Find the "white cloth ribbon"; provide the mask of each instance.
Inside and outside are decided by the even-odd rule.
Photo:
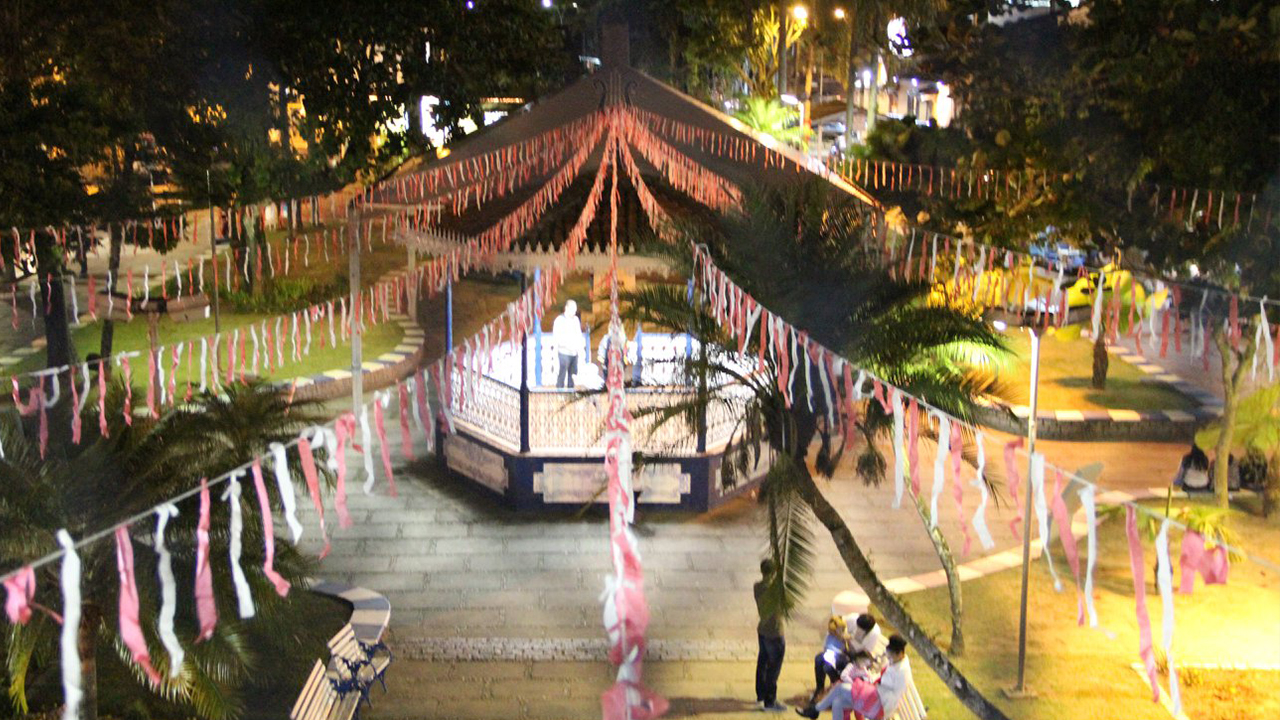
[[[1034,509],[1037,520],[1043,556],[1047,564],[1057,592],[1061,592],[1062,585],[1055,568],[1050,551],[1050,521],[1047,506],[1045,488],[1045,459],[1042,453],[1033,453],[1031,460],[1030,477],[1034,502]]]
[[[906,468],[906,450],[904,444],[904,411],[901,394],[895,390],[891,394],[891,403],[893,414],[894,483],[894,508],[900,507],[903,493]],[[855,395],[860,394],[861,385],[864,375],[860,370],[858,381],[855,385]]]
[[[174,630],[174,620],[176,609],[176,587],[174,574],[172,568],[171,554],[165,544],[165,535],[168,521],[179,514],[177,507],[171,503],[167,503],[157,508],[157,524],[155,534],[155,546],[158,557],[158,572],[161,588],[161,607],[159,615],[159,636],[168,654],[170,667],[169,676],[174,679],[180,675],[184,659],[184,652]]]
[[[207,388],[207,374],[208,352],[208,337],[201,337],[201,344],[200,367],[200,379],[199,392],[204,393]]]
[[[1252,362],[1251,379],[1256,382],[1259,356],[1264,356],[1268,371],[1268,382],[1274,381],[1275,371],[1274,342],[1271,336],[1266,310],[1267,297],[1264,297],[1260,302],[1260,317],[1255,336],[1255,352]]]
[[[945,467],[950,447],[951,425],[950,420],[945,414],[932,409],[929,413],[938,419],[938,438],[934,466],[934,473],[930,501],[930,529],[937,528],[938,501],[945,484]]]
[[[82,673],[78,643],[81,618],[81,562],[70,536],[65,529],[59,529],[56,535],[57,540],[64,550],[60,579],[64,602],[63,619],[60,635],[60,665],[65,705],[62,714],[62,720],[79,720],[81,703],[83,698]]]
[[[984,434],[979,430],[975,430],[976,454],[976,474],[970,484],[980,492],[980,500],[972,518],[972,522],[984,550],[991,550],[994,546],[994,541],[990,533],[986,520],[986,508],[989,498],[989,491],[984,477],[985,465],[985,457]]]
[[[1097,627],[1098,623],[1096,610],[1093,596],[1093,578],[1097,555],[1097,519],[1095,499],[1095,488],[1091,485],[1086,485],[1078,491],[1087,522],[1087,558],[1084,590],[1086,609],[1089,620],[1090,627]]]
[[[1157,583],[1162,603],[1162,635],[1169,676],[1172,707],[1171,714],[1176,718],[1181,716],[1182,706],[1178,678],[1173,651],[1173,643],[1175,624],[1171,565],[1169,555],[1168,531],[1170,522],[1167,516],[1163,521],[1155,542],[1157,561]]]
[[[243,527],[242,510],[240,501],[241,489],[239,478],[244,476],[244,470],[237,470],[229,476],[227,489],[221,497],[229,502],[230,511],[229,534],[229,556],[233,581],[237,597],[239,615],[243,620],[255,616],[255,610],[250,589],[240,562],[242,551],[242,535]]]
[[[369,419],[369,405],[362,406],[359,415],[359,421],[362,445],[362,454],[363,466],[366,473],[366,477],[363,487],[363,491],[366,495],[371,494],[375,481],[373,458],[373,445],[372,434]]]
[[[289,471],[285,447],[279,443],[270,443],[269,449],[273,457],[273,464],[275,476],[283,507],[285,520],[291,532],[294,545],[298,543],[303,533],[303,527],[297,516],[296,498],[292,481]]]

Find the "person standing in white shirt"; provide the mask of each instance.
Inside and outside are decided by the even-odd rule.
[[[559,364],[557,378],[557,388],[574,388],[578,359],[585,348],[585,341],[580,321],[577,315],[577,306],[575,301],[569,299],[565,304],[563,313],[553,321],[552,335],[559,357]]]

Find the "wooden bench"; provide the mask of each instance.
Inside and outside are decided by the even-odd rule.
[[[377,643],[371,646],[361,642],[354,632],[354,628],[348,622],[328,643],[333,663],[341,670],[347,670],[348,676],[360,683],[362,696],[367,700],[368,689],[375,681],[380,683],[386,693],[385,674],[393,658],[390,652],[383,643]]]
[[[927,716],[927,711],[912,678],[906,686],[905,691],[891,720],[924,720]]]
[[[340,698],[328,678],[325,664],[321,660],[317,660],[289,716],[291,720],[328,720]]]

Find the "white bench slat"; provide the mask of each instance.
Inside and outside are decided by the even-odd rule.
[[[325,665],[318,659],[290,715],[291,720],[321,720],[329,717],[331,709],[336,699],[336,695],[327,678]]]
[[[912,679],[907,685],[893,717],[896,720],[924,720],[926,716],[926,710]]]

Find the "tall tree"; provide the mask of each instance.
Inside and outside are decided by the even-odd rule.
[[[873,257],[862,251],[868,221],[861,211],[831,197],[820,181],[783,191],[748,192],[744,213],[723,217],[709,229],[686,229],[708,245],[718,265],[752,296],[779,316],[793,320],[817,341],[902,388],[962,416],[967,414],[974,397],[991,389],[972,372],[971,359],[1001,352],[1001,340],[979,321],[924,301],[928,288],[894,282]],[[660,410],[659,420],[680,417],[693,428],[711,405],[720,406],[739,420],[724,472],[731,482],[751,471],[765,453],[773,459],[760,491],[765,505],[770,552],[780,569],[767,597],[783,613],[794,607],[804,589],[811,544],[810,515],[829,532],[850,573],[892,625],[902,633],[953,694],[981,718],[1004,718],[1004,714],[973,687],[894,594],[883,585],[839,512],[827,500],[815,476],[830,477],[846,452],[845,435],[828,421],[823,398],[816,392],[811,410],[798,379],[798,394],[789,404],[779,388],[780,367],[766,356],[764,373],[743,373],[733,359],[736,346],[706,309],[687,301],[683,289],[659,286],[625,293],[627,319],[675,330],[691,328],[709,350],[685,362],[691,378],[726,377],[750,391],[745,403],[710,392],[698,392],[688,402]],[[855,464],[866,482],[879,482],[885,464],[871,444],[885,426],[887,416],[871,402],[857,432],[866,441]]]

